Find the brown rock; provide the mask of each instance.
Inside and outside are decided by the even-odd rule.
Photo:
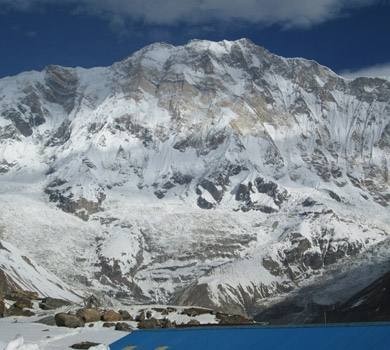
[[[146,319],[139,322],[138,323],[138,327],[141,329],[146,329],[161,328],[161,324],[160,321],[154,318],[149,318],[151,319]]]
[[[115,326],[115,330],[129,332],[133,331],[132,330],[132,329],[127,323],[123,322],[117,322]]]
[[[121,321],[122,320],[122,316],[118,313],[113,310],[106,310],[103,314],[101,319],[104,321],[111,322]]]
[[[55,321],[57,326],[61,327],[76,328],[80,327],[84,327],[84,321],[79,317],[78,316],[65,313],[59,313],[55,315]]]
[[[85,308],[83,309],[79,309],[76,314],[77,314],[77,316],[81,318],[85,323],[94,322],[100,321],[101,317],[101,313],[98,309],[92,308]]]
[[[128,311],[124,310],[119,310],[119,314],[121,315],[123,320],[133,321],[133,317],[130,315]]]

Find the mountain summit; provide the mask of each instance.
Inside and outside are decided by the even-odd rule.
[[[347,272],[369,262],[374,263],[388,257],[374,253],[388,242],[390,193],[389,178],[390,150],[390,81],[371,78],[344,79],[316,62],[299,58],[281,58],[245,39],[217,42],[194,40],[183,46],[156,43],[109,67],[88,69],[48,66],[41,72],[29,72],[0,80],[0,238],[19,248],[74,289],[97,292],[128,302],[197,304],[248,314],[271,297],[284,295],[339,271]]]

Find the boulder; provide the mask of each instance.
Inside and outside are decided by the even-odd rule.
[[[143,320],[138,322],[138,328],[143,329],[148,329],[161,328],[161,322],[158,320],[152,317],[153,318]]]
[[[74,344],[69,348],[76,349],[88,349],[92,347],[95,347],[101,344],[97,343],[95,343],[87,341],[86,342],[76,343],[78,344]]]
[[[133,317],[130,315],[128,311],[124,310],[119,310],[119,314],[121,315],[123,320],[133,321]]]
[[[72,304],[68,301],[60,299],[47,297],[47,298],[42,299],[41,303],[39,305],[40,308],[44,310],[52,310],[63,307],[64,306],[68,306]]]
[[[198,320],[194,319],[192,319],[185,325],[190,326],[199,326],[201,324]]]
[[[103,314],[101,318],[104,321],[108,322],[112,322],[121,321],[122,319],[121,313],[120,315],[119,313],[112,310],[106,310]]]
[[[98,309],[92,308],[85,308],[83,309],[79,309],[76,314],[79,317],[86,323],[95,322],[100,321],[101,317],[101,313]]]
[[[76,315],[73,315],[65,313],[59,313],[55,315],[55,321],[57,326],[61,327],[76,328],[80,327],[84,327],[85,323],[84,322],[81,318]]]
[[[132,329],[129,324],[128,324],[124,322],[117,322],[115,326],[115,330],[129,332],[133,331],[132,330]]]
[[[146,319],[150,319],[152,316],[152,312],[148,310],[145,315],[146,317]]]
[[[116,324],[112,322],[104,322],[102,326],[106,328],[110,328],[115,326]]]

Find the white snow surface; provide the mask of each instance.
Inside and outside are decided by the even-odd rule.
[[[0,350],[46,350],[67,349],[72,345],[80,342],[87,341],[103,344],[94,348],[100,350],[108,349],[108,345],[126,335],[126,333],[113,330],[101,327],[93,328],[81,328],[73,329],[56,327],[39,324],[26,321],[16,322],[9,322],[7,318],[0,320]]]

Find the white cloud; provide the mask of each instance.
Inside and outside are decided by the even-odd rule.
[[[351,79],[359,77],[373,77],[384,78],[390,80],[390,62],[388,63],[375,65],[370,67],[366,67],[358,70],[353,71],[347,70],[340,73],[341,75]]]
[[[49,4],[71,3],[80,11],[106,18],[113,23],[124,23],[128,20],[139,20],[149,24],[171,25],[181,22],[192,24],[203,24],[214,20],[231,21],[238,20],[246,22],[268,25],[277,23],[287,26],[304,27],[320,23],[339,16],[344,11],[355,7],[373,4],[380,0],[0,0],[0,5],[25,10]]]

